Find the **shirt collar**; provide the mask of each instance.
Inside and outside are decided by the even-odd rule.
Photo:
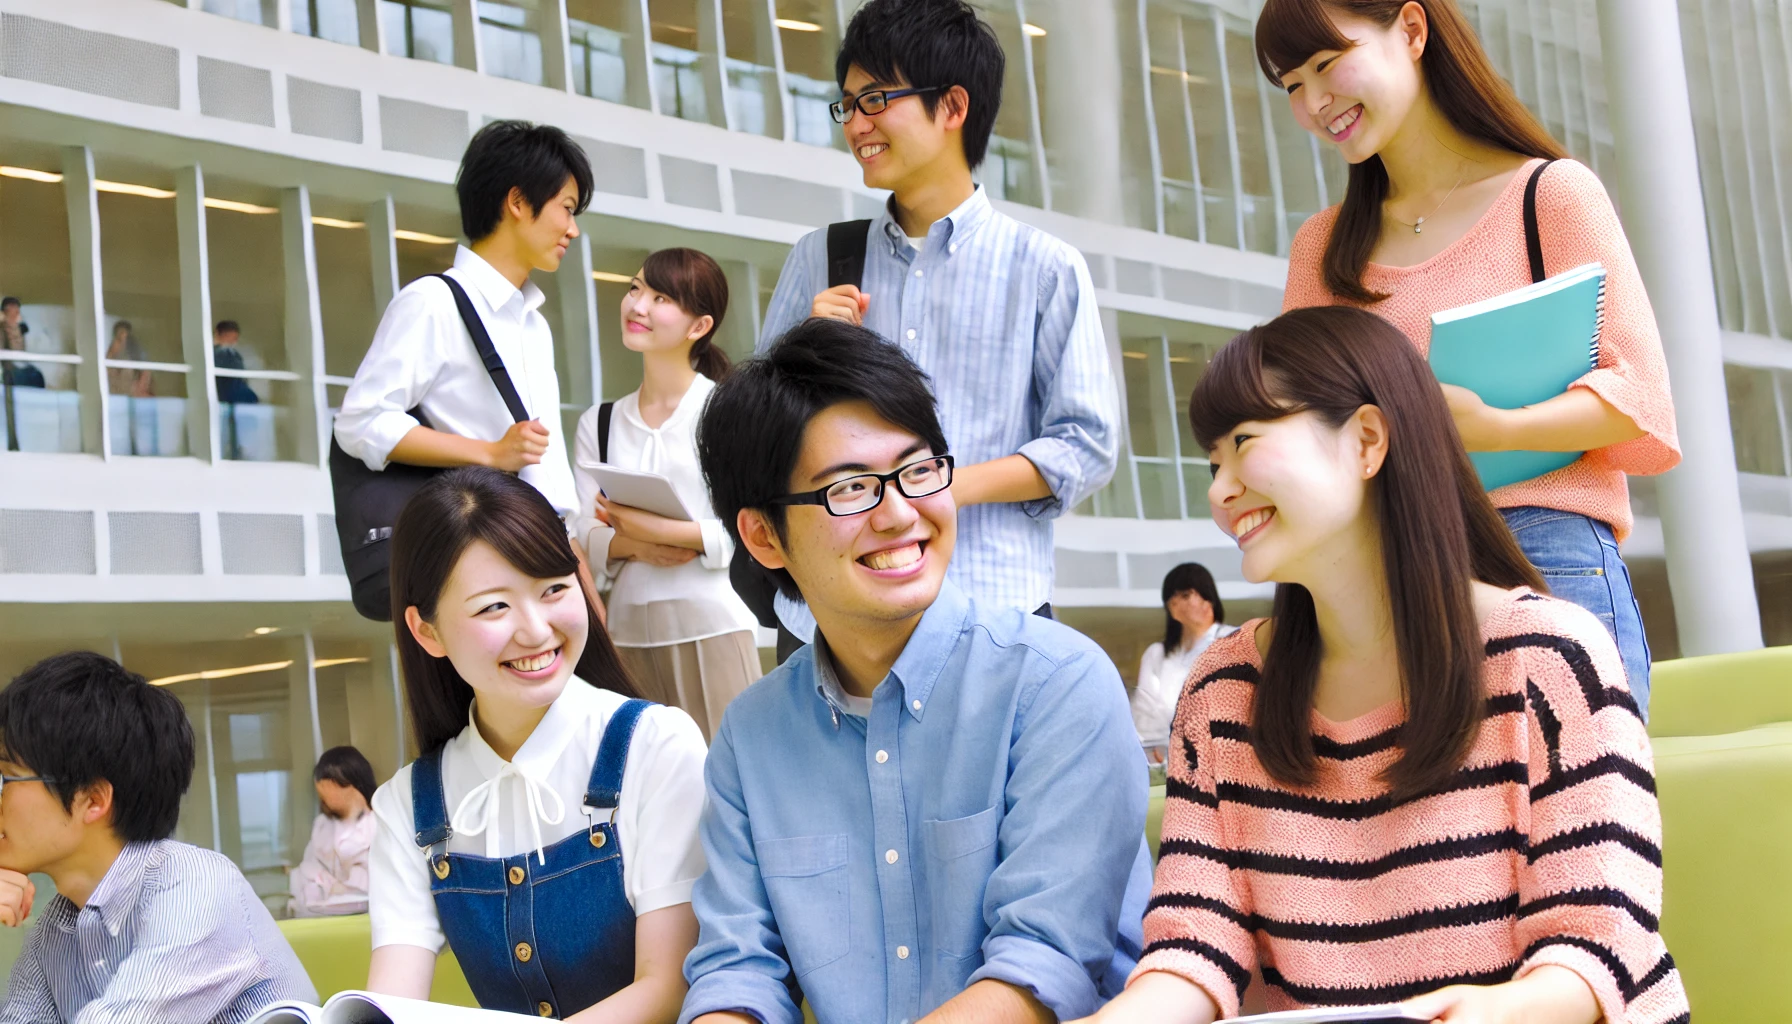
[[[929,229],[925,237],[931,238],[935,229],[944,230],[948,254],[952,253],[986,221],[993,209],[983,186],[977,183],[971,196]],[[902,255],[906,250],[907,244],[905,236],[894,215],[894,196],[886,202],[879,220],[883,232],[890,245],[892,255]]]
[[[579,703],[589,686],[576,676],[569,678],[563,691],[549,707],[543,718],[510,761],[516,769],[538,783],[546,783],[550,772],[571,739],[575,726],[581,717]],[[491,779],[504,769],[505,761],[487,743],[473,720],[477,697],[468,709],[467,746],[481,779]]]
[[[950,580],[943,582],[936,600],[923,614],[920,622],[890,671],[902,689],[904,710],[917,721],[922,719],[931,692],[969,624],[971,609],[970,599]],[[844,695],[821,635],[818,631],[812,653],[818,693],[834,707],[844,708]]]
[[[139,901],[151,854],[158,843],[130,843],[124,847],[88,900],[84,908],[95,911],[110,934],[116,937]]]
[[[494,312],[504,312],[509,304],[520,302],[520,311],[514,314],[519,318],[540,307],[545,301],[545,295],[533,281],[526,281],[522,289],[517,288],[482,257],[465,246],[457,246],[453,267],[463,281],[480,294]]]
[[[670,416],[657,428],[647,427],[639,411],[640,393],[639,389],[617,402],[617,408],[641,429],[648,432],[665,431],[701,413],[709,394],[715,387],[715,382],[702,374],[698,373]]]

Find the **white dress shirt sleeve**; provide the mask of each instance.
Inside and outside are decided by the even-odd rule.
[[[442,281],[419,280],[404,288],[387,307],[371,344],[345,396],[334,426],[336,440],[347,454],[361,459],[371,470],[382,471],[399,441],[421,423],[408,412],[422,403],[445,356],[442,342],[451,328],[457,337],[461,328],[457,317],[451,324],[443,321],[444,307],[452,311],[453,305],[440,300],[447,287]]]
[[[617,822],[624,848],[624,886],[637,916],[690,901],[692,888],[707,866],[697,831],[706,799],[703,775],[706,747],[700,730],[688,714],[673,706],[655,705],[638,722],[626,766]]]
[[[369,913],[373,948],[397,944],[417,946],[438,954],[446,943],[430,889],[428,852],[416,845],[410,786],[414,767],[408,764],[374,793],[373,810],[378,820],[369,865]]]

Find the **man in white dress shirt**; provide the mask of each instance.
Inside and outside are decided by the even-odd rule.
[[[464,327],[447,283],[429,276],[411,282],[390,303],[337,416],[334,435],[345,452],[379,471],[391,462],[432,467],[483,465],[515,473],[541,491],[564,518],[577,512],[577,501],[564,439],[559,428],[560,397],[550,328],[539,310],[545,295],[528,279],[532,270],[556,271],[570,243],[580,234],[575,217],[588,206],[593,180],[584,152],[559,128],[500,120],[483,127],[468,144],[456,182],[466,246],[458,247],[450,276],[463,285],[532,419],[515,423]]]

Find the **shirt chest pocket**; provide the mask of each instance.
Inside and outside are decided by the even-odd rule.
[[[933,941],[936,952],[950,959],[962,959],[978,954],[988,930],[983,909],[986,886],[998,862],[998,838],[1001,806],[994,806],[964,818],[924,821]]]
[[[851,929],[847,861],[847,835],[834,835],[765,840],[754,843],[760,873],[790,964],[799,978],[844,956],[849,951]]]

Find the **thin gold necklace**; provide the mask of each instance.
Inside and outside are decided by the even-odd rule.
[[[1414,234],[1422,234],[1422,224],[1429,218],[1435,215],[1454,193],[1466,176],[1466,165],[1457,181],[1438,204],[1427,215],[1419,217],[1416,222],[1410,224],[1396,217],[1391,218],[1399,224],[1412,227]]]

